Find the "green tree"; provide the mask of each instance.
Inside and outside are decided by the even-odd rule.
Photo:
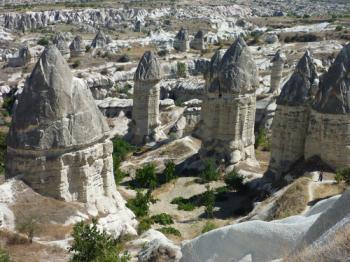
[[[243,189],[244,185],[243,183],[244,179],[244,177],[236,172],[237,171],[233,170],[226,175],[225,176],[224,180],[228,187],[235,190],[239,190]]]
[[[207,191],[204,193],[203,197],[203,201],[205,208],[205,210],[207,217],[213,217],[213,212],[215,201],[215,194],[213,190],[211,189],[209,185],[206,185],[206,187]]]
[[[211,181],[215,181],[218,180],[219,176],[219,172],[217,171],[217,167],[215,163],[211,158],[210,160],[206,160],[204,164],[205,165],[204,169],[200,174],[201,179],[206,183]]]
[[[144,168],[138,169],[136,171],[135,181],[142,187],[150,189],[154,189],[157,186],[158,182],[155,165],[153,164],[148,164],[143,167]]]
[[[174,180],[175,174],[174,176],[175,172],[175,169],[176,167],[174,162],[172,161],[168,162],[167,161],[165,169],[163,173],[163,175],[166,183],[167,182],[168,182],[172,180],[173,178]]]
[[[350,167],[346,168],[345,168],[337,170],[336,173],[335,179],[337,183],[344,182],[348,184],[350,184]]]
[[[149,206],[151,202],[154,202],[154,200],[151,195],[151,191],[147,191],[146,193],[142,193],[141,191],[137,191],[136,197],[127,201],[127,207],[131,209],[137,217],[143,217],[148,215],[149,211]]]
[[[70,260],[72,262],[109,262],[113,261],[120,262],[125,262],[131,259],[130,255],[127,253],[120,255],[121,249],[119,240],[115,239],[104,231],[99,230],[97,227],[97,220],[93,219],[91,225],[83,222],[79,222],[74,226],[72,236],[74,239],[72,246],[69,250],[73,255]]]
[[[185,63],[181,62],[177,62],[177,76],[181,78],[186,78],[187,76],[187,67]]]

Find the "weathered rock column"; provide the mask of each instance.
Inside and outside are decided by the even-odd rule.
[[[190,42],[190,46],[192,49],[199,50],[205,50],[207,48],[205,38],[203,31],[199,30],[194,37],[194,39]]]
[[[274,57],[271,61],[272,65],[271,70],[270,91],[269,92],[271,93],[278,94],[281,82],[285,60],[284,55],[283,55],[281,50],[278,50]]]
[[[70,51],[66,42],[66,40],[62,33],[60,32],[56,34],[53,40],[53,43],[58,49],[60,51],[62,56],[67,59],[70,57]]]
[[[203,141],[203,146],[201,153],[204,157],[215,155],[216,158],[224,160],[228,164],[235,164],[243,160],[250,158],[255,159],[254,150],[254,129],[256,102],[255,90],[258,86],[258,72],[254,61],[248,47],[242,38],[239,37],[231,47],[227,50],[220,63],[217,78],[213,80],[209,87],[208,92],[209,93],[208,100],[203,101],[203,104],[211,100],[211,99],[216,101],[210,106],[215,108],[215,112],[203,111],[203,119],[208,119],[212,126],[210,131],[210,135]],[[205,114],[214,114],[211,119]]]
[[[81,36],[76,36],[71,43],[69,47],[70,51],[71,58],[72,57],[78,57],[84,55],[85,51],[85,49],[84,42]]]
[[[305,157],[308,158],[317,155],[327,164],[334,168],[342,168],[350,166],[350,87],[350,43],[341,50],[341,51],[327,73],[323,77],[320,82],[320,87],[315,99],[315,102],[311,111],[306,143],[305,150]]]
[[[68,65],[56,47],[52,46],[45,49],[26,83],[14,113],[7,142],[6,177],[10,178],[19,175],[28,185],[41,194],[67,201],[79,201],[85,203],[103,213],[113,212],[124,205],[124,201],[116,189],[113,173],[113,164],[112,155],[113,147],[112,142],[108,139],[109,127],[98,109],[90,92],[82,80],[73,77]]]
[[[173,45],[174,49],[175,49],[182,52],[187,52],[189,49],[189,37],[187,29],[181,28],[175,38],[174,41]]]
[[[304,157],[305,139],[306,141],[307,128],[309,121],[309,114],[312,97],[311,91],[315,83],[317,83],[317,75],[316,68],[308,51],[307,51],[298,63],[292,76],[284,86],[277,100],[277,106],[275,115],[273,120],[272,127],[271,156],[269,169],[274,174],[275,179],[279,179],[281,174],[289,170],[291,166],[298,160]]]
[[[141,144],[153,141],[157,141],[164,137],[162,133],[158,128],[160,124],[159,115],[159,100],[160,92],[159,81],[161,80],[162,74],[160,66],[154,52],[148,51],[143,56],[140,61],[134,76],[134,97],[132,117],[133,120],[132,125],[132,141],[137,144]]]

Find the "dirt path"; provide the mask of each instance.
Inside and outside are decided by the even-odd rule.
[[[319,173],[320,172],[315,172],[312,176],[310,181],[308,185],[308,191],[309,199],[308,203],[309,203],[315,200],[315,198],[314,194],[317,188],[318,187],[323,184],[331,184],[335,183],[335,180],[329,179],[324,179],[322,182],[318,181]],[[311,205],[307,205],[303,213],[304,214],[310,209]]]

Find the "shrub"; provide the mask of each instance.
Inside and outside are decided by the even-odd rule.
[[[17,225],[17,228],[19,232],[25,234],[27,237],[29,241],[29,243],[32,243],[34,236],[40,232],[40,228],[39,223],[37,218],[33,216],[28,216],[30,217],[25,217],[22,222]]]
[[[112,140],[113,144],[113,156],[116,161],[120,163],[120,162],[124,161],[127,155],[132,152],[136,151],[136,147],[132,145],[123,139],[119,137],[117,137]]]
[[[115,239],[104,231],[100,231],[97,227],[97,220],[93,219],[91,225],[80,222],[74,226],[72,236],[74,239],[73,243],[69,250],[73,254],[70,261],[74,262],[89,261],[121,261],[125,262],[130,260],[131,258],[129,254],[125,253],[122,255],[119,254],[121,250],[120,243],[119,239]]]
[[[343,26],[339,25],[335,27],[337,28],[334,30],[338,31],[342,31],[343,30]]]
[[[237,171],[233,170],[226,175],[224,179],[225,182],[230,188],[235,190],[239,190],[243,189],[244,185],[243,183],[244,179],[244,177],[236,172]]]
[[[212,222],[208,221],[207,221],[203,228],[201,232],[203,234],[212,230],[216,229],[217,227],[217,225]]]
[[[163,57],[167,55],[168,53],[169,55],[169,51],[165,50],[160,50],[159,52],[158,50],[158,54],[157,52],[158,56]]]
[[[38,45],[45,46],[45,47],[48,46],[49,42],[49,40],[45,37],[41,38],[40,38],[37,43]]]
[[[102,74],[100,75],[107,75],[108,74],[108,70],[105,68],[103,69],[102,69],[100,73]]]
[[[219,174],[216,169],[217,169],[215,162],[212,160],[206,160],[204,164],[205,164],[204,170],[200,173],[200,176],[203,182],[208,183],[206,182],[214,181],[218,180],[219,176]]]
[[[171,216],[165,213],[160,213],[162,214],[158,214],[151,217],[152,221],[155,223],[162,225],[169,225],[174,223],[174,222]]]
[[[81,61],[79,60],[75,60],[73,64],[72,65],[73,68],[77,68],[81,65]]]
[[[128,177],[128,174],[120,170],[120,165],[118,164],[119,165],[114,165],[114,175],[115,183],[118,185],[127,175]]]
[[[118,60],[118,62],[125,63],[130,61],[130,57],[127,55],[122,55]]]
[[[86,45],[85,50],[88,54],[91,50],[91,46],[90,45]]]
[[[183,198],[184,197],[175,197],[171,202],[171,204],[175,204],[178,205],[178,210],[191,211],[195,209],[195,205],[188,200]]]
[[[136,172],[135,180],[139,186],[146,188],[153,189],[157,186],[158,182],[157,179],[157,175],[155,169],[155,165],[153,164],[147,164],[141,169],[137,169]]]
[[[11,114],[13,107],[14,104],[16,100],[14,96],[8,96],[10,97],[5,97],[3,100],[2,108],[4,108],[8,114],[9,115]]]
[[[10,262],[10,258],[7,252],[1,248],[0,249],[0,262]]]
[[[213,217],[213,212],[215,201],[215,194],[213,190],[211,189],[209,185],[206,186],[207,190],[204,194],[203,197],[203,203],[205,207],[205,210],[207,217]]]
[[[187,72],[186,74],[187,68],[186,64],[181,62],[177,62],[177,76],[181,78],[186,78],[187,76]]]
[[[151,196],[151,192],[149,190],[147,193],[143,193],[139,191],[137,191],[136,197],[133,199],[128,200],[126,206],[132,210],[137,217],[143,217],[148,215],[149,211],[149,204],[154,201]]]
[[[350,167],[346,167],[348,168],[345,168],[337,170],[336,174],[335,179],[337,183],[344,182],[348,184],[350,184]]]
[[[174,235],[180,237],[181,237],[181,235],[180,231],[179,231],[176,229],[172,227],[163,227],[157,230],[161,232],[164,234],[169,234]]]
[[[163,175],[165,182],[168,182],[175,178],[175,163],[172,161],[168,162],[167,161],[165,169],[163,173]]]
[[[138,233],[141,234],[146,231],[150,229],[152,224],[155,222],[151,219],[152,218],[146,217],[142,219],[141,219],[138,226]]]
[[[255,141],[255,147],[256,149],[260,148],[263,151],[270,151],[270,147],[271,147],[269,138],[268,138],[266,130],[267,129],[261,128],[259,131]]]

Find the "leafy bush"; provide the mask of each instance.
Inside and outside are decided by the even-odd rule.
[[[127,55],[122,55],[118,60],[118,62],[125,63],[130,61],[130,57]]]
[[[179,231],[176,229],[172,227],[163,227],[157,230],[161,232],[164,234],[169,234],[174,235],[180,237],[181,237],[181,235],[180,231]]]
[[[49,42],[49,40],[45,37],[41,38],[40,38],[37,43],[38,45],[45,46],[45,47],[48,46]]]
[[[85,50],[88,54],[91,50],[91,46],[90,45],[86,45]]]
[[[345,168],[337,170],[336,174],[335,179],[337,182],[337,183],[344,182],[348,184],[350,184],[350,167],[346,167],[348,168]]]
[[[343,30],[343,26],[339,25],[335,27],[337,28],[334,30],[338,31],[342,31]]]
[[[181,62],[177,62],[177,76],[181,78],[186,78],[187,76],[187,72],[186,74],[187,68],[186,64]]]
[[[157,186],[158,182],[157,177],[155,166],[154,164],[147,164],[141,169],[137,169],[136,172],[135,180],[139,186],[146,188],[153,189]]]
[[[216,229],[217,227],[217,225],[212,222],[208,221],[207,221],[203,228],[201,232],[203,234],[212,230]]]
[[[22,219],[24,220],[20,222],[17,226],[17,228],[19,232],[24,234],[27,235],[30,244],[31,243],[32,243],[34,236],[40,232],[41,231],[40,228],[39,223],[37,218],[32,216],[29,216]]]
[[[79,60],[75,60],[72,65],[73,68],[77,68],[81,65],[81,61]]]
[[[270,151],[270,147],[271,147],[269,138],[268,138],[267,134],[266,129],[262,128],[260,129],[255,141],[255,147],[256,149],[260,148],[263,151]]]
[[[0,262],[10,262],[10,258],[7,252],[1,248],[0,249]]]
[[[165,213],[160,213],[162,214],[158,214],[151,217],[152,221],[155,223],[162,225],[169,225],[174,223],[174,222],[171,216]]]
[[[203,203],[205,207],[205,211],[207,216],[209,217],[213,217],[213,212],[215,201],[215,194],[213,190],[211,189],[209,185],[207,185],[207,191],[204,193],[203,198]]]
[[[108,74],[108,70],[105,68],[101,70],[100,74],[103,75],[107,75]]]
[[[175,178],[175,167],[176,167],[174,162],[172,161],[168,162],[167,161],[165,169],[163,173],[163,175],[165,182],[168,182]]]
[[[146,193],[142,193],[141,191],[137,191],[136,197],[133,199],[128,200],[126,206],[132,210],[137,217],[143,217],[148,215],[149,211],[149,203],[155,201],[152,199],[151,192],[149,191]]]
[[[205,165],[204,169],[200,174],[200,176],[203,182],[208,183],[206,182],[214,181],[218,180],[219,176],[219,174],[216,169],[217,169],[215,162],[212,160],[207,160],[206,162],[205,160]]]
[[[4,108],[7,112],[10,115],[12,111],[13,107],[14,104],[16,99],[15,98],[14,96],[8,96],[10,97],[5,97],[3,100],[2,108]]]
[[[98,261],[105,262],[112,261],[125,262],[130,260],[131,258],[129,254],[125,253],[122,255],[119,254],[121,250],[120,243],[119,239],[115,239],[104,231],[100,231],[97,227],[97,220],[93,219],[91,225],[80,222],[75,225],[73,231],[72,236],[74,239],[73,243],[69,250],[72,254],[70,261],[74,262],[91,261]]]
[[[195,209],[195,205],[188,200],[183,198],[184,197],[175,197],[171,202],[171,204],[175,204],[178,205],[178,210],[191,211]]]
[[[154,224],[154,222],[151,218],[147,217],[146,217],[142,219],[141,219],[138,226],[138,233],[141,234],[146,231],[150,229],[152,224]]]
[[[233,170],[225,176],[224,180],[225,182],[230,188],[235,190],[239,190],[243,189],[244,185],[243,183],[244,179],[244,177],[236,172],[237,171]]]
[[[132,152],[136,151],[136,147],[132,145],[123,139],[119,137],[117,137],[112,140],[113,144],[113,156],[114,160],[115,160],[120,163],[120,162],[124,161],[127,155]]]

